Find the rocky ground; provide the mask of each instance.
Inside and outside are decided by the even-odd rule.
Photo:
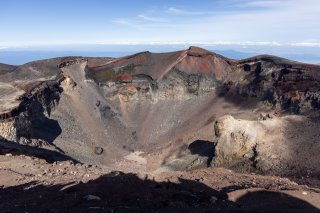
[[[126,171],[114,171],[107,168],[100,168],[96,166],[75,163],[71,161],[64,161],[48,163],[43,159],[19,154],[5,154],[0,156],[0,197],[1,201],[0,206],[1,212],[210,212],[214,211],[225,212],[241,212],[245,211],[260,212],[319,212],[320,204],[320,190],[306,185],[300,185],[290,179],[273,176],[263,176],[255,174],[240,174],[227,169],[219,168],[211,168],[182,172],[143,172],[133,173]]]

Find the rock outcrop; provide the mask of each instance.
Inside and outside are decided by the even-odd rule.
[[[51,113],[59,102],[60,94],[62,91],[59,82],[48,82],[40,86],[35,89],[21,98],[20,105],[8,114],[4,114],[0,122],[0,136],[4,139],[14,142],[25,144],[31,144],[34,137],[34,131],[38,124],[41,124],[41,122],[49,117]]]
[[[216,121],[214,125],[215,135],[218,137],[217,144],[215,147],[215,154],[214,163],[216,166],[220,166],[225,165],[237,163],[239,161],[249,160],[253,158],[255,154],[255,147],[257,144],[257,140],[262,139],[258,137],[259,131],[257,126],[257,122],[253,122],[234,119],[231,115],[226,115]]]
[[[215,134],[217,138],[216,144],[214,151],[213,165],[227,167],[242,171],[249,171],[260,172],[265,174],[284,175],[294,175],[299,174],[307,175],[319,170],[317,163],[320,158],[315,153],[319,148],[319,144],[317,140],[313,135],[316,130],[317,124],[309,121],[305,117],[301,117],[296,115],[289,115],[281,118],[272,116],[262,115],[263,119],[255,120],[236,119],[229,114],[220,118],[215,122],[214,127]],[[303,127],[302,131],[299,130]]]
[[[252,96],[260,98],[261,100],[265,100],[272,104],[276,109],[280,110],[284,109],[294,113],[305,112],[314,109],[319,109],[319,79],[320,75],[318,65],[313,65],[303,64],[272,56],[257,56],[259,57],[250,58],[245,60],[239,61],[237,67],[241,70],[242,74],[241,78],[237,83],[237,89],[241,95]]]

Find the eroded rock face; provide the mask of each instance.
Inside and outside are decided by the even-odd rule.
[[[226,115],[216,121],[214,126],[215,134],[218,139],[217,144],[215,148],[215,152],[214,165],[218,166],[230,164],[234,163],[238,161],[248,160],[253,157],[254,153],[254,148],[257,144],[257,127],[256,122],[245,121],[241,120],[234,119],[231,115]]]
[[[61,90],[59,82],[52,82],[42,85],[23,97],[21,97],[21,102],[19,106],[11,113],[12,117],[3,117],[0,121],[0,137],[6,140],[23,144],[32,144],[32,139],[40,139],[36,137],[34,132],[42,128],[39,126],[42,122],[50,117],[50,115],[59,101]],[[46,134],[45,132],[42,134]]]
[[[269,102],[278,110],[282,110],[283,109],[295,113],[305,112],[314,109],[319,109],[320,98],[319,97],[319,67],[315,65],[303,64],[272,56],[259,56],[239,61],[237,67],[243,74],[237,84],[236,88],[241,95],[253,96]]]

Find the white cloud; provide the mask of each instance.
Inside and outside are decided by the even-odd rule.
[[[315,47],[319,47],[320,23],[320,0],[219,0],[212,4],[199,4],[192,7],[188,4],[164,7],[152,7],[152,10],[139,11],[131,15],[123,14],[110,20],[113,24],[106,29],[101,28],[98,35],[93,36],[91,34],[85,37],[80,37],[81,40],[87,41],[88,36],[92,36],[93,39],[115,43],[130,40],[130,43],[147,44],[177,44],[181,43],[190,44],[227,45],[231,45],[282,46],[280,45]],[[35,39],[30,42],[39,43],[43,41]],[[8,44],[0,44],[0,46],[7,46]],[[50,40],[42,43],[48,42],[51,43],[54,41]],[[13,45],[21,41],[17,41]]]
[[[320,42],[298,42],[297,43],[293,43],[289,44],[292,46],[305,47],[320,47]]]
[[[37,46],[51,46],[64,45],[62,46],[69,45],[105,45],[182,45],[189,46],[193,45],[204,46],[215,46],[220,47],[218,46],[224,47],[228,46],[233,47],[237,46],[248,47],[291,47],[289,46],[298,47],[311,47],[320,48],[320,41],[316,41],[310,42],[311,41],[293,42],[287,42],[265,41],[221,41],[217,40],[217,41],[183,40],[179,40],[147,41],[135,41],[133,40],[129,41],[115,40],[111,41],[105,40],[96,41],[92,40],[93,41],[77,41],[65,43],[54,42],[49,44],[34,44],[30,43],[29,45],[19,44],[12,45],[8,44],[5,46],[0,46],[0,50],[10,49],[13,48],[26,49],[31,48]]]
[[[183,13],[183,11],[179,9],[172,7],[171,7],[166,11],[177,14]]]
[[[253,45],[277,45],[285,43],[297,43],[294,45],[302,45],[317,46],[317,43],[305,42],[318,38],[320,34],[320,0],[305,0],[303,5],[298,0],[266,1],[251,1],[246,0],[245,2],[251,5],[251,9],[238,8],[231,11],[227,9],[218,11],[207,11],[195,10],[193,11],[178,9],[178,7],[169,7],[166,11],[158,10],[151,13],[148,11],[130,19],[131,24],[147,33],[138,38],[145,41],[149,39],[160,42],[165,41],[189,40],[192,41],[226,41],[235,42],[240,41],[245,43],[250,46],[250,42],[258,42]],[[272,9],[268,8],[264,9],[262,8],[255,10],[253,5],[269,5]],[[237,4],[245,1],[237,0]],[[129,23],[121,21],[122,25]]]
[[[288,3],[288,0],[247,0],[244,2],[240,2],[242,3],[237,5],[239,6],[246,7],[254,7],[271,8],[277,7],[279,6]]]
[[[179,9],[175,7],[171,7],[166,10],[166,13],[173,15],[186,16],[200,16],[211,15],[223,13],[227,13],[226,11],[222,12],[223,11],[194,11]]]
[[[166,20],[162,18],[158,18],[152,17],[142,14],[141,14],[137,16],[138,18],[146,21],[157,22],[167,22]]]
[[[117,24],[124,25],[129,25],[130,23],[125,19],[121,18],[117,18],[117,19],[112,20],[112,22]]]

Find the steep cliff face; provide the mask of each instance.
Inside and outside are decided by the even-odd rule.
[[[42,122],[50,117],[51,112],[54,110],[56,105],[58,105],[59,101],[60,94],[62,91],[61,87],[59,86],[60,82],[46,82],[35,89],[35,90],[20,97],[20,102],[17,108],[15,108],[11,111],[1,115],[0,126],[0,136],[4,139],[22,144],[35,145],[39,142],[40,138],[37,137],[37,133],[40,126]]]
[[[320,66],[303,64],[271,56],[259,56],[239,61],[230,59],[200,48],[192,47],[186,50],[169,53],[155,53],[145,52],[121,58],[93,58],[75,57],[57,58],[34,62],[17,67],[0,65],[0,136],[6,140],[35,146],[54,147],[74,158],[84,162],[110,165],[135,151],[143,152],[150,155],[144,166],[151,169],[170,163],[170,159],[191,153],[192,158],[184,157],[186,161],[196,162],[195,156],[208,157],[207,152],[191,152],[186,145],[196,141],[202,148],[201,141],[213,142],[217,143],[215,150],[218,157],[212,161],[218,165],[229,164],[245,157],[251,160],[257,141],[240,128],[239,131],[226,131],[225,135],[220,137],[214,135],[214,123],[219,117],[229,114],[237,118],[255,120],[262,111],[278,115],[282,113],[312,113],[319,108],[319,92]],[[238,122],[233,120],[226,128],[230,128]],[[257,123],[252,123],[250,129],[254,129]],[[208,163],[202,161],[204,166]]]
[[[279,110],[284,109],[295,113],[304,112],[315,108],[319,110],[319,79],[320,81],[319,67],[315,65],[308,65],[290,61],[272,56],[261,56],[240,61],[237,66],[242,72],[242,79],[239,81],[237,86],[240,94],[243,95],[254,96],[272,103],[275,108]]]
[[[36,145],[40,140],[37,136],[37,126],[44,120],[48,118],[59,101],[59,97],[62,90],[60,87],[60,83],[64,77],[56,65],[61,59],[52,59],[44,61],[33,62],[17,67],[11,67],[11,69],[0,73],[0,86],[1,96],[0,100],[1,104],[0,111],[0,136],[6,140],[23,144]]]

